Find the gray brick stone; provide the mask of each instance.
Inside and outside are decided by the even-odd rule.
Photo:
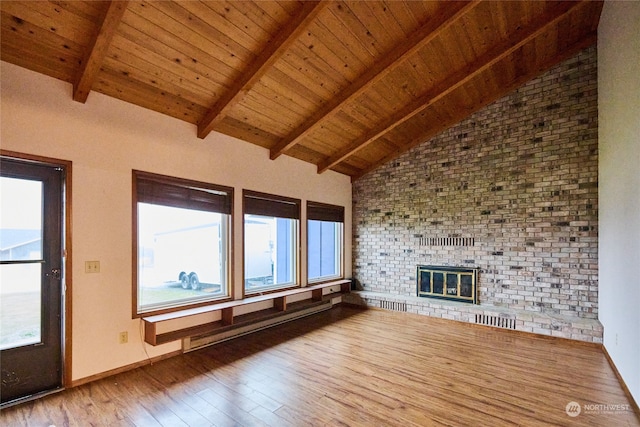
[[[596,47],[590,47],[442,133],[353,183],[353,273],[366,291],[412,297],[416,294],[415,268],[420,264],[473,267],[479,268],[479,300],[482,308],[498,307],[535,317],[520,325],[524,330],[550,334],[541,316],[548,315],[580,319],[598,319],[598,172]],[[591,336],[569,325],[568,330],[555,331],[554,335],[598,342],[602,335],[601,329]],[[473,246],[428,245],[424,243],[453,237],[474,238]],[[414,311],[435,313],[440,317],[460,318],[458,314],[441,312],[442,308],[432,305],[433,311],[416,306]]]

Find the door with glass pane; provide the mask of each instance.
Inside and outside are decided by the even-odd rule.
[[[0,159],[0,334],[1,402],[5,403],[61,387],[62,383],[62,226],[63,169],[54,166],[5,158]]]

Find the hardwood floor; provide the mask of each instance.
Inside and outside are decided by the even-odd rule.
[[[601,349],[559,340],[408,314],[376,310],[364,310],[345,306],[81,386],[37,400],[3,410],[0,414],[0,425],[7,426],[264,426],[456,426],[547,425],[640,426],[639,421]],[[566,414],[566,405],[573,401],[580,404],[581,413],[573,418]],[[615,408],[602,405],[621,405]]]

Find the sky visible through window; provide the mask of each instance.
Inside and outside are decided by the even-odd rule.
[[[38,181],[0,177],[0,245],[3,261],[20,261],[40,260],[42,256],[42,183]],[[39,342],[41,338],[41,321],[40,317],[41,297],[41,263],[20,263],[0,265],[0,348],[10,348]]]
[[[14,178],[2,177],[0,180],[0,229],[40,229],[42,222],[42,186],[41,182]]]

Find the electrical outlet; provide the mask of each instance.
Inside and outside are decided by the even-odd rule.
[[[119,342],[120,344],[124,344],[128,342],[128,332],[124,331],[119,333]]]
[[[85,264],[85,273],[99,273],[100,271],[100,262],[98,261],[86,261]]]

